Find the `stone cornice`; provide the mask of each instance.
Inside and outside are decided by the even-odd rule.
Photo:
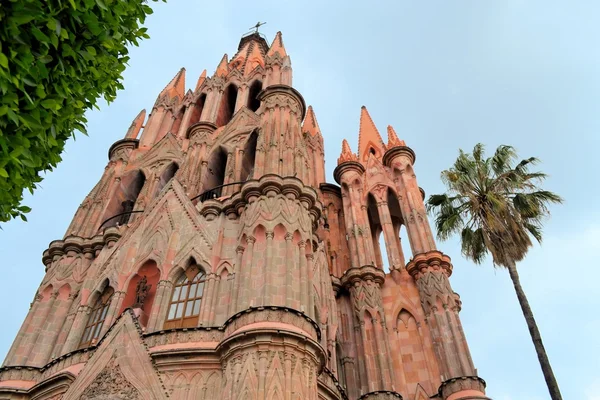
[[[446,272],[449,277],[452,273],[452,266],[450,257],[439,251],[435,250],[424,253],[417,254],[406,266],[407,271],[415,280],[419,279],[421,275],[429,269],[438,270],[442,270]]]
[[[108,158],[110,161],[113,157],[114,153],[122,149],[137,149],[139,145],[139,140],[137,139],[121,139],[112,144],[108,152]]]
[[[189,139],[193,139],[193,137],[200,133],[205,132],[213,133],[218,127],[213,123],[208,121],[200,121],[193,124],[188,127],[185,137]]]
[[[214,218],[222,212],[228,215],[234,212],[240,215],[247,204],[254,202],[258,197],[266,195],[270,193],[281,194],[299,201],[308,212],[311,218],[313,226],[317,224],[322,212],[322,207],[317,193],[315,189],[306,185],[298,178],[289,176],[283,177],[273,174],[267,174],[262,176],[259,180],[251,180],[241,183],[241,190],[229,197],[223,200],[213,199],[197,204],[197,208],[202,215]]]
[[[264,103],[260,108],[278,105],[284,106],[280,102],[277,96],[280,95],[279,99],[292,99],[298,103],[300,120],[304,119],[306,112],[306,104],[301,94],[297,90],[290,86],[280,84],[268,86],[260,92],[257,97],[260,101]]]
[[[381,269],[371,265],[365,265],[360,267],[352,267],[345,271],[341,278],[341,284],[346,288],[353,286],[355,282],[371,280],[381,285],[385,282],[385,272]]]
[[[402,396],[398,393],[394,391],[381,390],[375,391],[363,394],[357,400],[367,400],[365,399],[374,400],[389,400],[402,399]]]
[[[349,170],[354,170],[362,175],[365,171],[365,167],[357,161],[346,161],[339,164],[334,170],[334,178],[338,184],[341,184],[341,175],[345,172]]]
[[[72,251],[78,254],[92,254],[101,249],[112,242],[116,242],[121,236],[119,230],[115,227],[111,227],[104,230],[104,232],[91,238],[85,238],[73,235],[66,236],[63,240],[56,240],[51,242],[48,248],[43,252],[42,259],[43,264],[48,268],[53,260],[71,251]]]
[[[406,146],[396,146],[387,150],[383,156],[382,161],[384,165],[390,167],[391,161],[397,156],[403,155],[407,157],[411,160],[411,163],[413,166],[416,160],[416,155],[414,151],[410,147]]]
[[[320,183],[319,188],[323,194],[328,193],[326,194],[331,194],[340,198],[341,198],[341,187],[337,185],[330,183]]]
[[[481,392],[483,394],[485,393],[486,383],[483,379],[477,376],[462,376],[449,379],[443,382],[440,386],[438,392],[438,396],[442,399],[446,399],[453,394],[461,391],[468,390]],[[489,399],[486,397],[468,397],[474,399]]]

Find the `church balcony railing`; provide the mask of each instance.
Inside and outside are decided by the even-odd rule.
[[[209,189],[198,195],[190,199],[193,202],[197,200],[201,202],[208,201],[206,200],[216,199],[222,196],[223,188],[235,185],[241,185],[245,182],[235,182],[222,185]]]
[[[138,210],[132,211],[134,210],[131,211],[123,212],[110,217],[104,221],[103,221],[98,230],[100,230],[104,227],[108,227],[118,225],[116,224],[122,225],[127,224],[132,214],[139,213],[141,213],[145,210]],[[113,224],[115,225],[106,226],[107,223],[116,219],[120,219],[118,221]]]

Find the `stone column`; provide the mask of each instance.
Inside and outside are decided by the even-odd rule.
[[[300,288],[300,311],[303,311],[306,315],[311,315],[310,310],[307,310],[308,304],[308,291],[307,264],[305,248],[306,246],[306,242],[302,240],[298,242],[299,262]]]
[[[62,352],[64,354],[71,352],[78,349],[85,327],[89,317],[89,313],[91,309],[88,305],[79,305],[71,330],[68,335]]]
[[[240,303],[240,309],[243,310],[251,306],[252,287],[251,286],[253,263],[253,250],[254,244],[256,240],[253,236],[248,236],[246,239],[247,244],[247,248],[245,252],[245,261],[242,272],[243,280],[244,285],[241,291],[242,296],[238,300]]]
[[[378,213],[381,223],[384,236],[390,269],[391,270],[404,268],[406,266],[404,256],[402,249],[398,247],[398,241],[391,218],[387,202],[381,201],[377,203]]]
[[[407,270],[416,282],[425,316],[426,321],[432,334],[436,354],[439,358],[439,363],[443,381],[442,388],[448,393],[442,399],[447,398],[466,389],[461,385],[445,384],[458,378],[469,378],[465,381],[460,379],[460,382],[469,382],[468,391],[474,390],[471,386],[476,386],[479,391],[474,399],[484,399],[484,387],[480,383],[481,379],[477,377],[464,334],[461,328],[458,314],[461,306],[459,297],[452,289],[448,279],[452,272],[452,265],[449,257],[438,251],[431,251],[426,253],[418,254],[407,264]],[[473,392],[466,392],[464,394],[474,396]],[[463,398],[454,396],[452,398]]]
[[[285,282],[285,306],[291,307],[295,302],[295,296],[294,291],[292,287],[292,277],[293,265],[289,265],[285,270],[286,277]],[[286,248],[286,260],[293,260],[293,241],[292,243],[293,235],[289,232],[285,234]]]
[[[52,353],[52,358],[55,358],[63,354],[62,351],[68,335],[72,327],[77,311],[78,305],[75,301],[78,295],[78,292],[74,292],[69,295],[69,311],[63,325],[62,326]]]
[[[361,384],[363,396],[370,393],[391,393],[396,396],[391,365],[387,359],[389,354],[389,347],[388,337],[385,333],[385,316],[381,293],[381,287],[385,279],[385,273],[380,269],[374,266],[367,265],[359,268],[351,268],[347,270],[342,279],[342,284],[350,292],[356,327],[360,327],[360,337],[358,349],[359,353],[357,357],[365,370],[361,374]],[[364,321],[365,316],[370,314],[372,323],[367,327]],[[372,397],[376,400],[380,397]]]
[[[266,231],[266,257],[264,269],[261,274],[263,280],[262,305],[274,305],[275,303],[273,297],[274,282],[273,275],[275,272],[272,267],[273,261],[273,245],[274,231]]]
[[[169,301],[172,291],[172,283],[167,280],[160,280],[157,285],[155,297],[153,302],[153,306],[150,315],[147,325],[147,332],[153,332],[161,329],[165,319]]]
[[[206,278],[206,285],[204,293],[200,310],[199,321],[199,326],[209,326],[210,322],[210,315],[212,307],[214,303],[214,296],[215,288],[218,284],[217,277],[215,273],[209,273]]]
[[[232,300],[230,306],[229,315],[231,316],[239,310],[238,304],[238,300],[240,288],[240,282],[242,279],[242,264],[244,249],[243,245],[236,248],[236,260],[234,276],[234,287],[232,295]]]

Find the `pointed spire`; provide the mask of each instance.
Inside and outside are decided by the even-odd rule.
[[[347,140],[345,138],[342,143],[342,151],[339,158],[338,159],[338,165],[344,162],[351,161],[358,161],[358,159],[357,155],[353,153]]]
[[[368,159],[369,153],[373,153],[378,156],[382,156],[386,148],[384,143],[365,106],[361,106],[361,112],[359,134],[359,143],[358,154],[360,158],[364,160]]]
[[[134,119],[126,134],[125,139],[136,139],[142,127],[145,120],[146,114],[146,110],[142,109]]]
[[[226,54],[225,53],[219,64],[216,70],[215,75],[217,76],[224,77],[228,74],[229,70],[228,63],[228,55]]]
[[[159,98],[166,94],[170,98],[179,97],[180,100],[183,99],[185,92],[185,72],[186,72],[185,68],[181,68],[175,76],[159,94]]]
[[[274,56],[276,52],[277,53],[283,58],[287,56],[287,53],[283,44],[281,31],[278,31],[271,45],[267,54],[269,56]]]
[[[397,146],[406,146],[404,140],[400,140],[397,135],[394,129],[391,125],[388,125],[387,130],[388,136],[388,140],[387,147],[389,148]]]
[[[313,136],[316,136],[321,134],[312,106],[309,106],[306,115],[305,119],[302,126],[302,131],[307,132]]]
[[[196,91],[200,88],[206,79],[207,73],[206,69],[204,69],[199,78],[197,82],[197,84],[195,90]]]

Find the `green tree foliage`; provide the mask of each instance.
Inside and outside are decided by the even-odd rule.
[[[524,259],[534,239],[541,243],[543,221],[549,214],[549,204],[562,202],[561,197],[554,193],[540,188],[539,184],[547,177],[545,173],[530,171],[530,167],[539,161],[535,158],[528,158],[516,163],[517,157],[515,150],[510,146],[500,146],[492,157],[484,158],[484,146],[479,144],[474,147],[472,154],[466,153],[461,150],[459,156],[451,168],[442,172],[442,178],[447,188],[447,193],[430,196],[427,203],[428,210],[434,212],[438,238],[444,240],[453,234],[460,234],[463,255],[478,264],[482,262],[489,253],[495,266],[506,268],[509,273],[531,336],[550,395],[552,400],[562,400],[561,394],[531,308],[521,285],[516,263]]]
[[[97,106],[97,101],[103,97],[108,103],[115,99],[117,90],[122,88],[122,74],[129,59],[127,45],[138,45],[139,40],[148,36],[143,26],[146,16],[153,12],[145,0],[2,0],[0,4],[0,221],[4,222],[16,217],[24,218],[30,208],[21,205],[24,190],[33,191],[42,179],[41,173],[57,166],[66,142],[77,130],[86,134],[86,111]]]

